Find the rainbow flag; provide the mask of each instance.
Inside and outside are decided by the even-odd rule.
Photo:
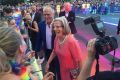
[[[29,74],[28,73],[26,67],[21,67],[21,75],[20,73],[21,80],[30,80]]]

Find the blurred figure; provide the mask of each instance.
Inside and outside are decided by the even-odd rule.
[[[2,35],[0,35],[0,72],[0,76],[1,80],[8,80],[5,78],[9,77],[10,80],[15,80],[13,79],[20,80],[20,78],[13,73],[10,72],[12,72],[12,68],[9,62],[11,60],[15,59],[16,54],[17,56],[17,51],[19,51],[19,49],[21,42],[19,35],[12,29],[7,27],[0,27],[0,34],[2,33]]]
[[[19,34],[21,38],[22,44],[21,43],[23,53],[25,53],[27,49],[27,46],[24,40],[19,28],[17,27],[16,22],[14,19],[10,19],[12,20],[8,20],[8,27],[10,27],[14,30]]]
[[[16,22],[14,19],[10,19],[12,20],[8,20],[8,23],[9,27],[13,28],[14,29],[18,32],[19,28],[17,27]],[[20,32],[20,31],[19,30],[19,32]]]
[[[36,43],[36,39],[37,33],[35,32],[39,32],[38,25],[38,24],[42,19],[41,20],[41,15],[39,12],[38,13],[35,5],[32,5],[31,8],[31,13],[29,13],[31,17],[30,19],[30,17],[27,19],[30,24],[30,27],[28,27],[29,36],[32,44],[32,50],[36,51],[35,50]],[[39,57],[36,52],[35,57],[37,60]],[[30,28],[31,28],[31,29],[30,30]]]
[[[45,6],[43,9],[43,15],[45,19],[45,20],[40,22],[39,25],[39,33],[37,35],[36,48],[36,52],[41,55],[44,53],[45,53],[45,61],[48,61],[49,58],[53,48],[53,46],[55,35],[52,31],[52,27],[51,24],[54,18],[54,10],[49,6]],[[59,62],[57,58],[57,57],[51,62],[50,66],[49,71],[53,72],[56,76],[57,74],[57,79],[59,80],[61,80],[60,75]],[[46,70],[44,68],[43,66],[43,70],[44,70]],[[44,74],[45,72],[45,71],[42,73]],[[54,78],[55,80],[56,80],[56,78]]]
[[[117,34],[120,35],[120,17],[119,20],[117,28]]]
[[[95,49],[95,45],[96,39],[93,39],[89,41],[87,46],[88,54],[86,60],[81,69],[81,71],[77,79],[74,80],[86,80],[87,80],[87,79],[90,75],[91,70],[93,63],[95,59],[95,53],[96,53]],[[43,80],[54,80],[50,78],[52,76],[47,76],[51,73],[47,73],[46,76],[44,76]],[[63,76],[66,77],[66,75]],[[71,66],[70,64],[69,66]],[[71,79],[73,80],[75,79]],[[70,79],[69,78],[69,80],[70,80]]]
[[[0,80],[22,80],[20,79],[24,80],[26,79],[21,77],[23,66],[20,66],[23,64],[25,55],[22,53],[21,46],[20,46],[22,43],[20,36],[17,32],[16,34],[16,31],[11,28],[7,27],[0,27],[0,34],[3,34],[1,35],[0,36]],[[25,75],[27,78],[27,80],[31,78],[33,80],[38,80],[36,76],[32,75],[26,68],[26,72],[25,70],[26,74]],[[21,55],[23,56],[18,56]],[[27,74],[29,73],[30,75]]]
[[[6,7],[3,9],[4,15],[4,16],[7,20],[15,18],[13,16],[13,12],[12,8],[8,7]]]
[[[31,8],[32,12],[30,13],[32,18],[32,21],[36,21],[37,23],[38,24],[41,20],[41,14],[38,12],[37,11],[36,6],[34,4]]]
[[[32,16],[31,18],[30,14],[26,14],[25,19],[24,17],[25,21],[24,19],[25,26],[27,29],[28,33],[32,46],[32,50],[35,50],[36,38],[38,31],[39,33],[38,25],[36,21],[32,21]]]
[[[64,3],[64,9],[65,11],[59,13],[60,18],[61,16],[65,16],[68,21],[71,31],[72,34],[78,33],[77,32],[74,22],[75,20],[75,14],[72,10],[71,5],[69,2],[65,2],[67,3]]]
[[[52,52],[46,65],[46,71],[48,71],[49,67],[50,64],[55,57],[56,56],[58,57],[60,64],[60,70],[61,76],[61,80],[73,80],[73,76],[72,75],[71,70],[79,68],[80,71],[81,69],[81,65],[82,67],[81,62],[82,62],[81,59],[80,55],[81,53],[80,47],[78,42],[71,33],[71,32],[67,19],[64,17],[58,17],[60,18],[55,18],[52,24],[52,27],[55,32],[56,36],[54,43],[54,48]]]
[[[59,16],[61,5],[57,4],[56,7],[57,16]]]
[[[12,8],[8,7],[6,7],[2,10],[4,11],[4,15],[7,16],[12,16],[13,15],[13,11]]]

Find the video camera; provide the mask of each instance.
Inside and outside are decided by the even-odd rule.
[[[84,22],[87,26],[87,24],[91,24],[91,25],[93,29],[96,34],[96,35],[100,36],[97,38],[96,44],[95,42],[95,46],[96,50],[99,54],[104,55],[116,49],[117,47],[118,49],[118,44],[116,38],[111,36],[106,36],[105,34],[105,30],[103,21],[101,21],[99,16],[93,16],[86,18],[84,21]]]

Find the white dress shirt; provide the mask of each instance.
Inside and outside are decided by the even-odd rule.
[[[70,12],[64,14],[66,15],[64,16],[68,17],[69,13]]]
[[[35,16],[35,11],[32,15],[32,22]]]
[[[51,41],[52,39],[52,27],[47,25],[46,26],[46,45],[47,49],[52,49]]]

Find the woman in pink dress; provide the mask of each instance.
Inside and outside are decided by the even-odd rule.
[[[52,53],[46,65],[46,71],[48,71],[49,67],[49,65],[55,56],[57,56],[59,60],[60,66],[61,76],[61,80],[73,80],[70,74],[70,72],[72,69],[76,69],[77,68],[81,69],[81,61],[82,63],[80,56],[81,52],[78,41],[77,41],[71,33],[71,31],[69,27],[68,23],[65,17],[58,17],[60,18],[56,18],[53,22],[52,24],[53,28],[54,32],[55,30],[56,36],[54,43],[54,48]]]

